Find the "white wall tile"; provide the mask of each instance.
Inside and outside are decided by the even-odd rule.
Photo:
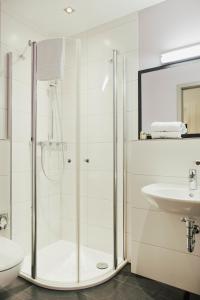
[[[22,111],[25,113],[31,112],[31,99],[30,86],[21,82],[14,80],[13,79],[12,86],[12,91],[13,95],[12,100],[12,104],[13,112],[18,111]]]
[[[103,89],[106,81],[107,83],[107,88],[110,84],[111,86],[112,78],[112,65],[109,60],[110,58],[109,56],[107,59],[89,62],[88,65],[88,89]]]
[[[18,173],[13,172],[13,179],[12,183],[13,187],[12,191],[13,195],[12,194],[13,200],[13,202],[24,202],[31,201],[31,174],[30,172],[26,172]]]
[[[186,246],[186,231],[185,224],[180,222],[180,216],[159,211],[152,207],[141,193],[141,188],[145,185],[158,182],[175,183],[188,183],[188,174],[189,168],[197,168],[199,176],[199,171],[194,162],[198,159],[198,152],[199,140],[170,140],[168,141],[141,141],[128,143],[128,181],[127,185],[128,195],[128,200],[132,209],[131,217],[132,219],[131,233],[132,245],[132,271],[143,276],[149,277],[183,289],[191,291],[195,293],[200,293],[198,288],[199,284],[199,279],[195,272],[189,272],[193,268],[193,264],[199,263],[199,238],[198,235],[194,254],[188,254]],[[184,271],[183,266],[187,269],[187,276],[182,275]],[[188,278],[188,273],[190,273],[190,277]]]
[[[113,205],[112,201],[105,200],[99,197],[100,198],[89,198],[88,196],[88,226],[90,227],[95,226],[104,228],[108,228],[112,229],[113,223]]]
[[[28,142],[30,141],[31,133],[31,117],[30,113],[25,113],[22,111],[16,111],[13,113],[12,122],[12,127],[13,141],[16,142]]]
[[[88,143],[88,156],[90,160],[88,167],[89,170],[97,170],[112,171],[113,167],[113,144],[111,143]]]
[[[0,138],[3,139],[7,139],[7,109],[0,109]]]
[[[110,86],[106,86],[106,82],[108,81],[105,81],[105,87],[104,89],[102,84],[102,88],[96,89],[92,89],[88,91],[88,114],[96,114],[94,115],[103,114],[112,113],[113,109],[112,93],[112,89]]]
[[[135,175],[131,173],[127,173],[127,196],[128,202],[130,202],[131,203],[133,207],[146,209],[157,210],[157,208],[151,205],[150,204],[146,199],[142,192],[141,193],[141,188],[147,185],[155,183],[168,183],[183,184],[187,184],[188,180],[187,178],[181,177],[180,178],[176,177],[155,176],[149,175]]]
[[[141,243],[133,242],[132,245],[132,272],[138,274],[142,276],[148,277],[158,281],[161,281],[167,284],[195,293],[200,294],[200,277],[199,273],[200,261],[199,257],[192,255],[188,255],[184,253],[173,251],[159,247]]]
[[[22,142],[16,143],[17,142],[13,143],[13,172],[25,172],[30,171],[31,165],[31,147],[29,143],[20,143]]]
[[[99,33],[93,33],[88,36],[88,55],[90,60],[95,60],[104,59],[112,55],[112,50],[117,49],[121,53],[127,52],[138,48],[138,34],[137,21],[136,20],[129,22],[116,26],[109,30],[104,30]]]
[[[140,141],[128,144],[128,171],[135,174],[155,175],[166,176],[183,177],[187,177],[188,175],[189,168],[194,168],[195,166],[194,161],[198,159],[199,155],[198,146],[199,148],[200,143],[198,139],[193,139],[189,140],[180,140],[158,141]],[[140,157],[140,159],[137,158]]]
[[[112,187],[113,178],[113,174],[112,172],[100,171],[88,171],[88,196],[91,197],[106,199],[112,199],[113,188]]]
[[[0,176],[0,189],[1,193],[0,204],[0,211],[3,212],[8,212],[9,214],[10,204],[10,193],[9,182],[10,184],[9,176]]]
[[[0,154],[1,152],[0,159],[0,175],[9,175],[9,169],[10,165],[9,158],[9,148],[10,150],[9,146],[9,142],[7,141],[1,140],[0,143]]]
[[[126,106],[127,111],[133,111],[133,110],[137,111],[138,109],[138,82],[136,81],[131,81],[127,83],[126,87],[126,91],[127,95],[126,94],[127,102],[127,108]]]
[[[97,142],[112,142],[113,136],[113,119],[112,114],[107,114],[109,115],[99,115],[95,116],[89,115],[88,118],[88,142],[92,143]]]
[[[113,230],[100,227],[93,226],[89,226],[88,229],[88,246],[95,249],[112,254],[113,252]]]
[[[13,221],[13,240],[20,244],[26,255],[27,254],[30,253],[31,245],[31,206],[30,202],[19,202],[17,203],[13,203],[12,215]]]
[[[132,240],[143,243],[154,245],[159,247],[166,248],[178,251],[187,253],[187,249],[186,228],[185,223],[181,223],[181,216],[174,214],[170,214],[163,212],[153,211],[149,211],[145,209],[140,209],[132,208],[132,216],[134,216],[132,219]],[[196,246],[194,254],[200,256],[200,240],[198,236],[196,238]]]
[[[20,20],[15,18],[7,13],[3,12],[2,11],[2,15],[1,38],[3,42],[4,43],[10,47],[10,49],[20,49],[20,50],[24,49],[30,39],[37,40],[42,38],[41,34],[37,33],[28,26],[25,24]]]
[[[138,138],[138,111],[130,111],[132,112],[128,112],[126,113],[127,119],[127,140],[129,141],[133,140],[137,140]]]

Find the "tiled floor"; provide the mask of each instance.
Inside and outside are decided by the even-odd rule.
[[[138,276],[131,274],[130,269],[130,265],[128,265],[114,278],[106,283],[96,287],[75,292],[66,292],[52,291],[35,286],[30,284],[19,277],[9,289],[0,292],[0,300],[62,300],[66,299],[71,300],[200,300],[200,296],[190,294],[178,289]]]

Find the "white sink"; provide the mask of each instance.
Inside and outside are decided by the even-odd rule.
[[[142,191],[145,195],[148,201],[151,205],[164,211],[179,214],[185,216],[200,216],[200,190],[189,190],[188,186],[184,185],[168,184],[159,183],[148,185],[142,188]]]

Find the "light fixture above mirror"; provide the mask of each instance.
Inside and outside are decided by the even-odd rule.
[[[177,49],[161,54],[161,63],[164,64],[172,63],[186,60],[200,57],[200,44],[195,44],[197,45],[193,45]]]

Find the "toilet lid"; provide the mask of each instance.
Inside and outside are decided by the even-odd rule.
[[[3,271],[10,269],[14,267],[23,261],[23,253],[20,247],[14,242],[6,238],[2,237],[0,237],[0,272]]]

